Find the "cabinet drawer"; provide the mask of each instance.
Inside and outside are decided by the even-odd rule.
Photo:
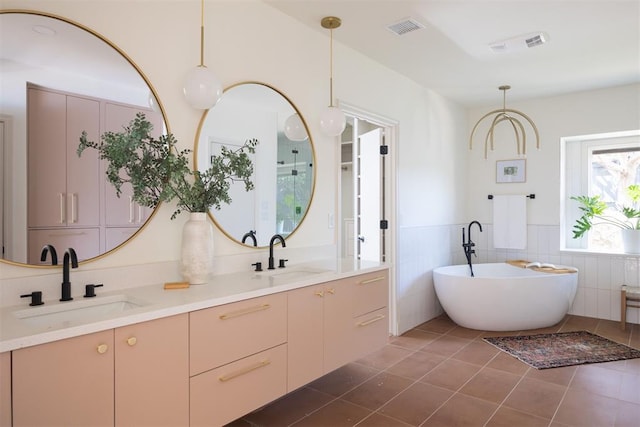
[[[388,311],[386,307],[353,319],[353,341],[354,359],[358,359],[363,357],[370,353],[375,351],[387,344],[389,336],[389,328]]]
[[[286,393],[286,343],[279,346],[245,358],[235,362],[190,378],[190,426],[215,426],[224,425],[278,398]]]
[[[380,308],[388,306],[388,269],[360,275],[352,278],[353,294],[353,308],[352,313],[355,318],[364,314],[369,313]]]
[[[286,342],[287,326],[286,293],[275,294],[202,310],[190,313],[190,375],[194,375],[226,364],[250,355]]]

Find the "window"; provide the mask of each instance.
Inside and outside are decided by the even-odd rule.
[[[581,215],[578,202],[570,197],[586,195],[593,197],[597,195],[608,206],[606,215],[624,220],[624,216],[614,206],[632,206],[626,190],[631,184],[640,184],[640,131],[631,131],[577,137],[563,138],[561,142],[564,160],[563,195],[564,207],[563,211],[564,247],[568,249],[583,249],[606,252],[622,252],[622,242],[619,228],[612,225],[602,224],[595,226],[581,238],[573,239],[573,226]]]

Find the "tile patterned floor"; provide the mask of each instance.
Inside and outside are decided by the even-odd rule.
[[[423,324],[398,337],[393,337],[384,348],[362,359],[343,367],[288,395],[230,424],[234,427],[265,426],[369,427],[432,426],[500,426],[511,427],[546,426],[550,427],[583,426],[606,427],[640,426],[640,359],[542,370],[536,370],[481,340],[483,336],[511,335],[579,330],[587,330],[621,343],[640,349],[640,325],[629,325],[624,333],[617,322],[568,315],[559,325],[536,331],[498,333],[478,331],[459,327],[444,315]]]

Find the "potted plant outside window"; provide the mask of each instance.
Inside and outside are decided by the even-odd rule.
[[[580,203],[579,208],[582,214],[580,218],[576,220],[572,230],[574,239],[580,238],[594,226],[602,224],[607,224],[612,225],[620,229],[622,233],[623,243],[625,252],[630,253],[640,253],[640,211],[639,207],[640,197],[640,185],[633,184],[626,188],[626,194],[632,205],[627,206],[615,204],[611,206],[601,199],[599,195],[591,196],[575,196],[570,198]]]
[[[213,260],[213,232],[206,215],[211,206],[219,210],[222,203],[231,203],[229,192],[231,184],[236,181],[243,182],[246,192],[254,188],[251,178],[253,174],[253,165],[247,153],[255,153],[257,139],[248,139],[241,147],[232,150],[222,146],[221,154],[211,156],[211,166],[205,171],[192,170],[189,165],[190,148],[179,151],[175,148],[176,140],[172,134],[162,135],[156,139],[152,135],[153,127],[143,113],[139,113],[121,132],[105,132],[98,142],[88,140],[86,132],[82,132],[77,152],[80,157],[85,149],[98,149],[100,159],[106,160],[106,174],[108,182],[114,186],[118,197],[122,194],[122,188],[127,182],[132,186],[132,200],[145,207],[154,208],[162,202],[177,200],[177,206],[170,219],[174,219],[183,211],[191,213],[183,231],[182,256],[183,277],[192,284],[205,283],[208,279]]]

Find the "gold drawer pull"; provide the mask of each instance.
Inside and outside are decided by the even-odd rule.
[[[270,364],[270,360],[263,360],[258,362],[253,365],[248,366],[226,375],[220,376],[218,381],[225,382],[253,371],[260,368],[264,367]]]
[[[137,338],[135,337],[131,337],[126,340],[126,341],[129,346],[135,346],[137,342]]]
[[[106,344],[101,344],[97,346],[97,352],[100,354],[105,354],[108,350],[108,345]]]
[[[336,294],[335,293],[335,289],[333,288],[331,288],[326,291],[326,292],[332,295]]]
[[[364,280],[358,283],[362,285],[371,283],[383,280],[385,279],[385,276],[379,276],[366,280]]]
[[[378,315],[376,317],[366,321],[364,321],[358,324],[358,326],[366,326],[376,322],[385,318],[387,316],[383,315]]]
[[[220,315],[218,319],[224,320],[248,314],[265,310],[270,308],[270,304],[262,304],[264,305],[255,306]]]
[[[325,294],[321,291],[317,291],[313,294],[320,297],[323,297],[324,295]]]

